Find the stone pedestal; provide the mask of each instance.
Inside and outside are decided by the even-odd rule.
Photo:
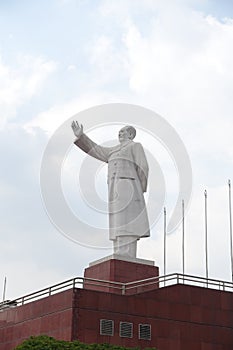
[[[160,276],[159,275],[159,268],[155,266],[153,261],[151,261],[140,259],[132,259],[117,255],[113,255],[91,263],[90,263],[89,267],[85,269],[84,276],[87,280],[85,281],[84,288],[94,290],[114,293],[117,294],[134,294],[155,289],[159,287],[158,283],[154,279],[154,283],[147,285],[143,280]],[[125,286],[115,282],[126,283],[138,281],[137,283],[128,285],[125,290]],[[93,280],[106,281],[106,282],[98,282]],[[107,281],[111,281],[113,283],[107,283]]]

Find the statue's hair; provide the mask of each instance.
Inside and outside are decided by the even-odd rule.
[[[136,130],[133,126],[127,125],[125,128],[127,129],[127,133],[128,131],[130,135],[130,139],[133,140],[135,138],[136,134]]]

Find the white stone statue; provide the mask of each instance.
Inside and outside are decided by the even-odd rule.
[[[109,220],[109,238],[113,241],[114,253],[115,254],[132,258],[136,258],[137,242],[141,237],[150,237],[149,222],[143,192],[147,191],[148,165],[143,148],[141,144],[133,141],[136,134],[135,128],[131,126],[125,126],[119,132],[119,138],[120,144],[113,147],[105,147],[95,144],[83,131],[83,125],[79,126],[78,121],[73,121],[71,126],[76,137],[74,144],[91,156],[108,163]]]

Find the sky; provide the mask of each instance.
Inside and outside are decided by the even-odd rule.
[[[228,198],[228,179],[232,180],[233,158],[232,136],[233,122],[233,1],[201,0],[54,0],[34,2],[28,0],[0,2],[0,153],[1,161],[0,184],[0,235],[1,239],[0,270],[0,293],[3,288],[4,278],[7,277],[7,299],[15,298],[76,276],[83,276],[84,270],[91,262],[111,254],[111,249],[104,250],[76,243],[60,233],[47,215],[41,194],[40,173],[43,156],[49,141],[58,128],[73,115],[98,105],[113,103],[133,104],[149,109],[163,117],[175,130],[185,145],[192,165],[193,177],[192,199],[188,209],[185,224],[185,273],[200,276],[205,276],[204,233],[204,190],[208,190],[208,235],[209,277],[231,281]],[[171,214],[178,191],[177,173],[172,160],[162,144],[152,142],[151,150],[157,160],[166,182],[166,198],[160,209],[160,217],[157,223],[151,230],[151,237],[139,242],[138,257],[155,261],[163,275],[163,239],[162,214],[165,205]],[[63,167],[63,187],[65,195],[74,211],[82,213],[83,220],[92,220],[94,226],[99,224],[99,218],[89,212],[78,196],[78,173],[85,156],[72,145],[74,137],[70,128],[70,152]],[[181,227],[167,237],[167,272],[182,272]],[[95,119],[96,129],[89,133],[98,142],[114,138],[111,133],[116,134],[116,127],[100,126]],[[101,168],[95,181],[100,196],[106,198],[106,168]],[[149,149],[147,135],[141,131],[136,138]],[[150,188],[156,200],[156,194],[153,190],[153,179],[157,176],[150,171]],[[80,236],[85,236],[86,232],[79,232]]]

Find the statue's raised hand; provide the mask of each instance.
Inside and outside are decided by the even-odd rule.
[[[79,123],[77,121],[73,121],[71,125],[72,128],[75,136],[78,138],[82,135],[83,131],[83,126],[81,123],[79,127]]]

